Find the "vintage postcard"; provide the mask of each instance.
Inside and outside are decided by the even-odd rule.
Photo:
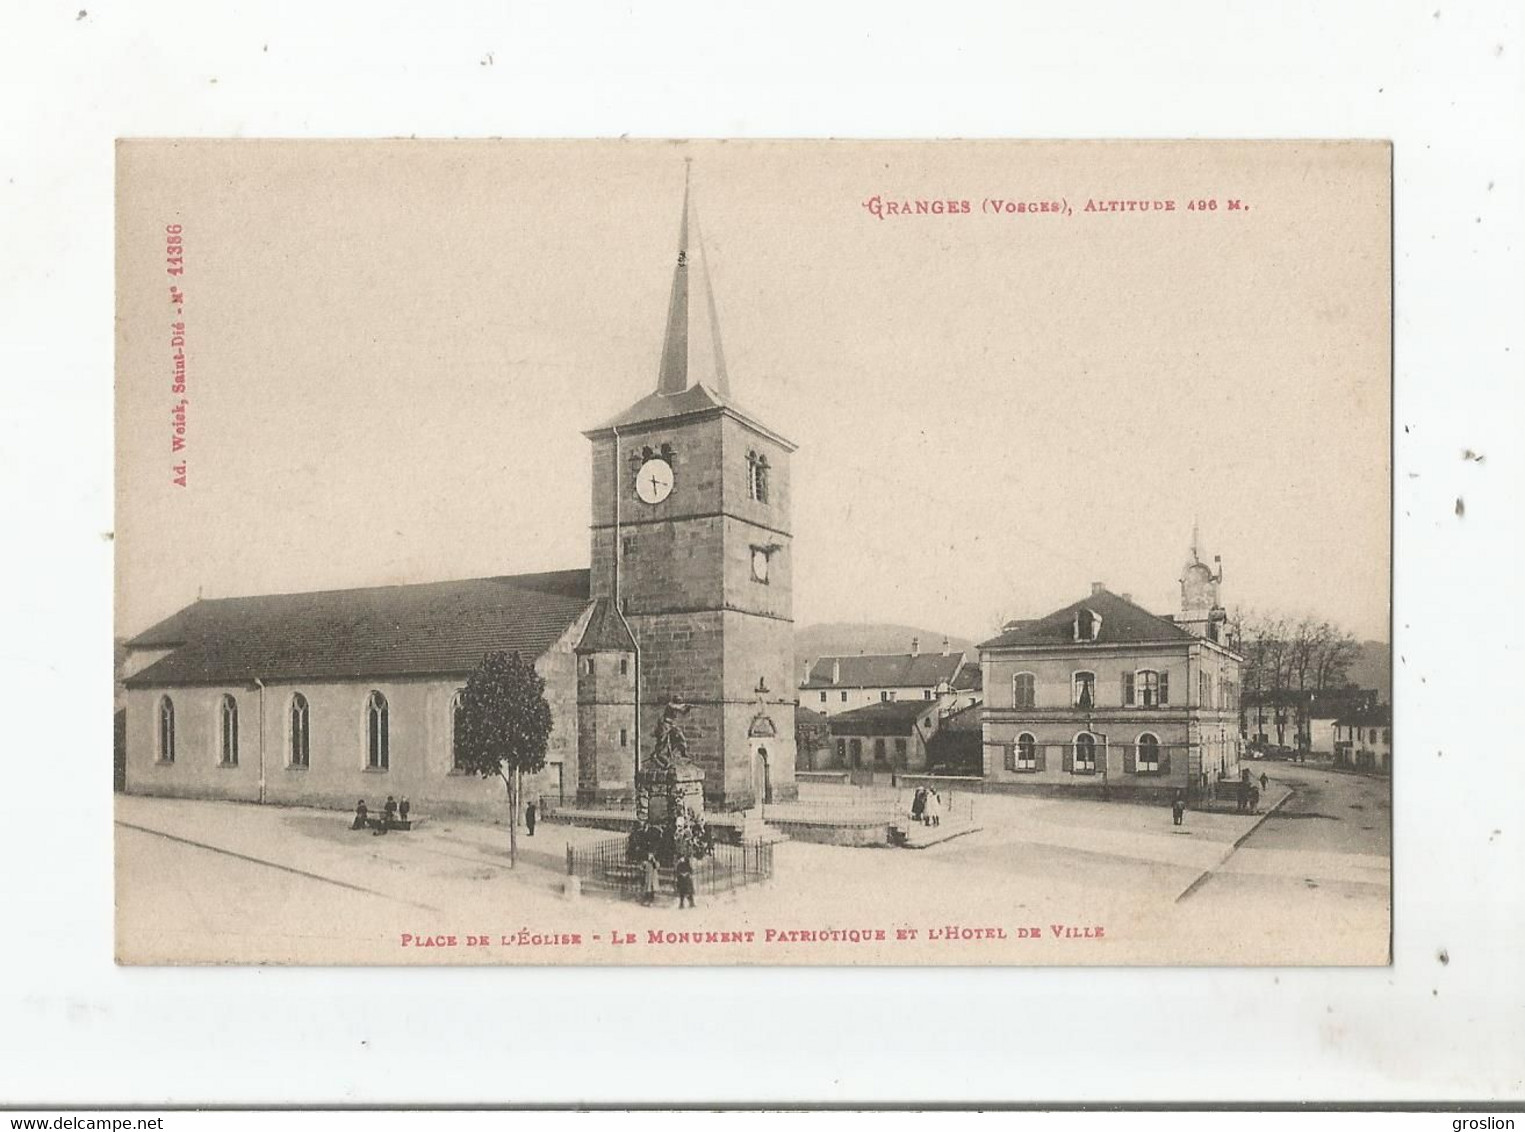
[[[240,141],[123,140],[117,154],[116,956],[128,964],[408,964],[1379,965],[1389,963],[1391,924],[1391,149],[1382,142],[812,142]]]

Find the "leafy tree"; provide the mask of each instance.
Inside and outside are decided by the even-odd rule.
[[[497,776],[505,783],[510,809],[510,845],[511,867],[515,865],[522,776],[543,770],[552,721],[552,712],[544,696],[545,682],[517,652],[510,655],[500,651],[487,654],[468,680],[462,694],[456,734],[458,766],[486,778]]]

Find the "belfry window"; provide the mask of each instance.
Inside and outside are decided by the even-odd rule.
[[[747,455],[748,469],[748,497],[754,501],[765,503],[769,502],[769,463],[766,455],[750,450]]]

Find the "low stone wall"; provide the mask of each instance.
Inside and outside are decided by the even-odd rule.
[[[835,785],[847,785],[850,781],[850,772],[845,770],[839,771],[797,771],[796,776],[797,783],[819,783]]]
[[[889,823],[881,817],[872,817],[859,820],[837,818],[825,819],[792,818],[780,819],[770,817],[767,823],[792,840],[848,847],[877,847],[889,844]]]

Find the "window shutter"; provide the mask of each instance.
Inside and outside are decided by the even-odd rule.
[[[1137,773],[1136,752],[1136,746],[1132,744],[1124,745],[1124,773],[1131,775]]]
[[[1040,745],[1035,748],[1036,768],[1039,772],[1046,770],[1046,745]]]
[[[1158,675],[1158,679],[1159,705],[1165,705],[1169,703],[1169,687],[1168,672],[1160,671]]]
[[[1161,745],[1159,749],[1159,773],[1167,775],[1170,771],[1170,758],[1168,746]]]
[[[1074,748],[1073,744],[1064,744],[1063,769],[1066,773],[1072,773],[1074,769]]]
[[[1009,744],[1004,747],[1005,759],[1005,770],[1014,772],[1016,768],[1016,750],[1014,745]]]
[[[1130,672],[1124,672],[1121,677],[1122,693],[1122,703],[1126,706],[1132,706],[1135,702],[1135,687],[1134,674]]]

